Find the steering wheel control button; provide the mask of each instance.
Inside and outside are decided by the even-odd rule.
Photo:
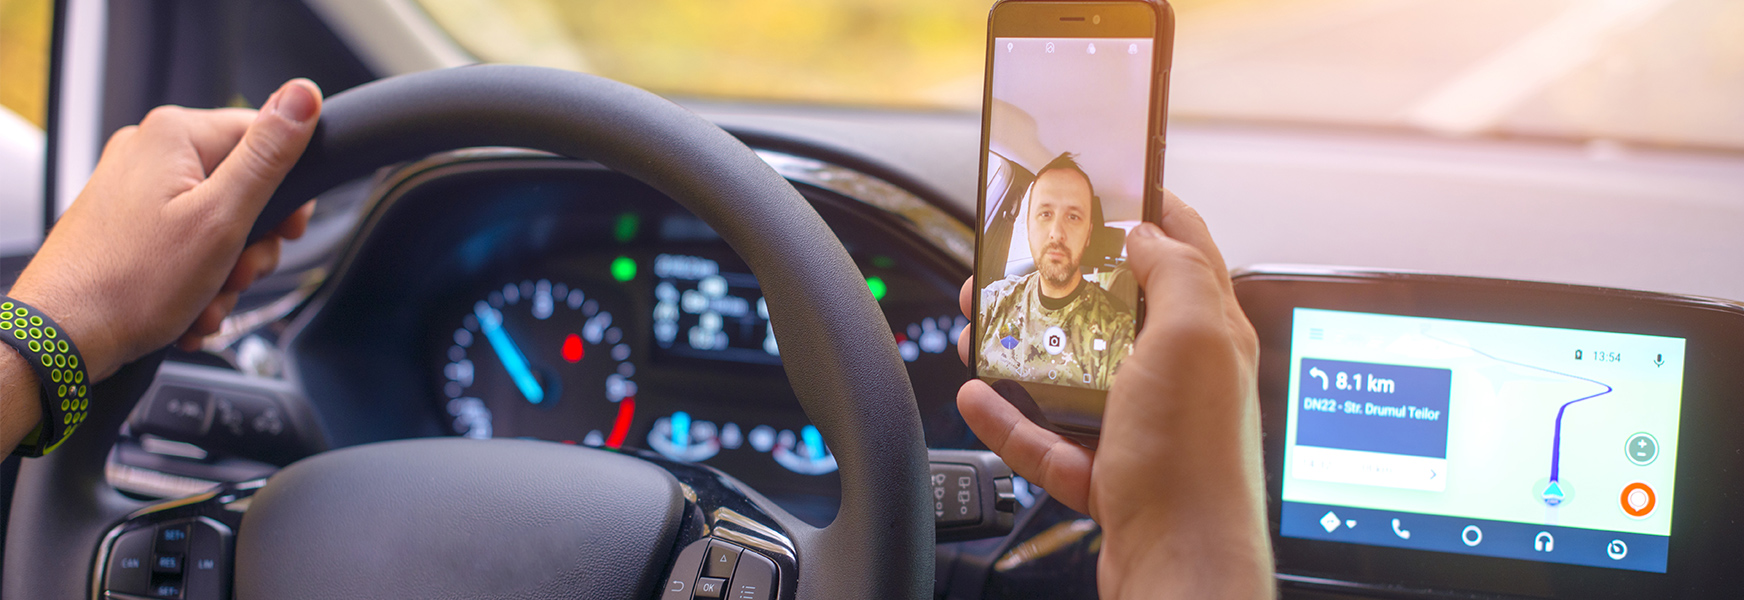
[[[159,527],[155,549],[158,554],[182,554],[187,551],[190,528],[187,524],[165,526]]]
[[[1654,462],[1659,451],[1659,443],[1655,437],[1646,432],[1634,433],[1628,438],[1625,448],[1626,455],[1629,461],[1638,466],[1646,466]]]
[[[726,579],[706,577],[702,577],[697,580],[695,587],[694,598],[707,598],[711,599],[722,598],[725,592]]]
[[[204,436],[211,424],[211,392],[188,387],[165,385],[160,388],[151,400],[140,430],[146,433],[156,433],[180,439]]]
[[[180,576],[165,576],[161,575],[154,578],[150,591],[152,597],[164,599],[181,599],[183,588]]]
[[[731,582],[730,594],[726,596],[727,600],[769,600],[775,597],[776,576],[777,572],[775,563],[755,552],[743,552]]]
[[[184,600],[218,600],[229,597],[226,588],[228,578],[225,572],[228,566],[223,534],[208,524],[201,522],[193,523],[188,552],[184,559]]]
[[[1650,515],[1656,507],[1656,495],[1653,489],[1645,483],[1639,482],[1633,482],[1624,487],[1620,495],[1620,502],[1622,510],[1630,517],[1637,519],[1643,519]]]
[[[105,579],[107,591],[139,595],[147,593],[150,580],[152,548],[155,532],[152,528],[144,528],[125,533],[118,538],[111,550],[108,560]]]
[[[719,541],[710,542],[704,575],[714,578],[730,578],[738,562],[741,551],[739,547]]]
[[[182,556],[170,554],[170,555],[159,554],[155,557],[155,561],[153,567],[153,571],[160,573],[181,574],[183,565]]]
[[[692,596],[693,586],[702,567],[710,542],[706,537],[688,545],[679,555],[674,564],[673,569],[662,588],[661,600],[689,600]]]

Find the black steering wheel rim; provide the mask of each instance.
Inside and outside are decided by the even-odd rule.
[[[779,513],[799,552],[798,598],[923,597],[931,593],[934,536],[925,484],[929,467],[913,392],[886,321],[852,261],[828,227],[796,190],[741,142],[699,116],[646,91],[598,77],[537,67],[486,65],[427,72],[382,80],[330,97],[311,146],[257,220],[249,240],[258,239],[310,197],[380,167],[442,151],[481,146],[514,146],[596,161],[665,193],[706,221],[748,263],[769,300],[771,319],[782,338],[784,366],[800,403],[836,455],[841,474],[842,502],[836,521],[821,530]],[[107,486],[102,469],[121,422],[150,382],[161,354],[131,365],[95,389],[91,425],[49,457],[26,460],[20,471],[7,538],[4,595],[19,598],[79,597],[89,593],[92,556],[105,529],[139,506]]]

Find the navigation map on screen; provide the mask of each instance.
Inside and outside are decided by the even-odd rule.
[[[1282,535],[1293,537],[1664,573],[1670,532],[1685,345],[1681,338],[1297,308],[1292,322],[1291,379],[1283,482]]]

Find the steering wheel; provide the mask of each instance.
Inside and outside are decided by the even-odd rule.
[[[599,162],[673,197],[715,229],[748,263],[766,295],[790,380],[805,412],[823,434],[840,467],[842,497],[839,515],[827,528],[812,528],[728,477],[708,485],[697,468],[574,446],[511,440],[422,440],[387,442],[334,450],[295,463],[273,476],[254,495],[235,537],[235,596],[246,599],[328,597],[648,598],[668,593],[668,566],[696,560],[701,547],[687,540],[720,540],[733,529],[721,517],[761,510],[769,538],[788,541],[762,550],[780,565],[780,598],[923,598],[931,593],[934,541],[926,452],[914,396],[887,323],[851,259],[827,226],[795,189],[739,141],[706,120],[654,94],[603,78],[544,68],[486,64],[380,80],[330,97],[311,146],[260,216],[249,239],[258,239],[310,197],[385,165],[468,146],[514,146]],[[112,527],[141,506],[107,485],[103,466],[121,424],[154,377],[162,353],[129,366],[95,388],[91,424],[49,456],[23,461],[15,493],[5,555],[4,595],[9,598],[77,598],[98,595],[98,551]]]

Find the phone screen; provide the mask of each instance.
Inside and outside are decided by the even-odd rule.
[[[1126,263],[1125,235],[1143,219],[1146,190],[1147,140],[1152,109],[1153,39],[1147,38],[994,37],[992,48],[985,181],[978,264],[977,373],[981,377],[1106,391],[1121,361],[1130,353],[1136,330],[1138,286]]]

